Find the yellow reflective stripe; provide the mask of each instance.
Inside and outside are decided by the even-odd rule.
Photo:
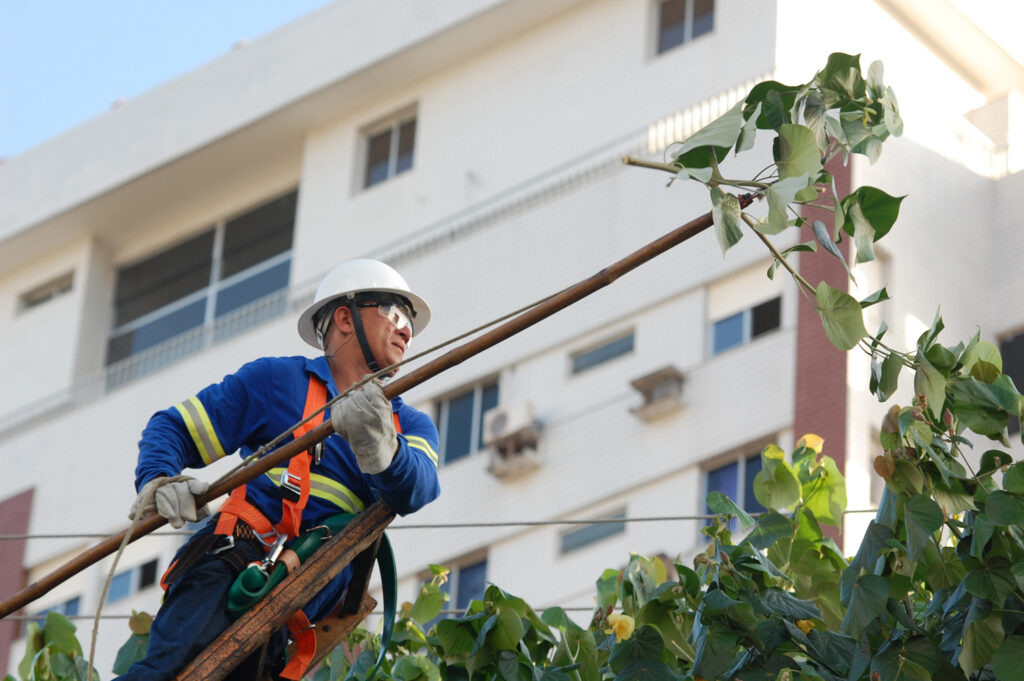
[[[225,456],[225,452],[217,436],[212,424],[204,407],[196,395],[174,406],[176,410],[180,413],[204,463],[208,465]]]
[[[419,450],[426,454],[436,467],[438,466],[438,455],[433,449],[428,441],[423,438],[416,436],[410,436],[406,436],[409,446]]]
[[[337,506],[346,512],[355,513],[364,509],[364,504],[353,492],[343,485],[329,477],[318,474],[310,474],[310,495],[323,499]],[[272,469],[264,474],[279,488],[282,475],[287,469],[282,467]]]

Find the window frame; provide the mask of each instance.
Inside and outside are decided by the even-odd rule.
[[[440,397],[435,400],[436,424],[438,428],[438,466],[442,467],[470,457],[486,449],[482,442],[484,413],[490,409],[500,405],[501,390],[499,376],[493,376],[463,386]],[[449,412],[452,401],[461,397],[472,391],[473,400],[469,439],[470,445],[469,451],[461,454],[453,459],[448,458]],[[493,387],[497,390],[494,404],[486,408],[484,404],[485,391]]]
[[[107,602],[116,602],[132,596],[149,587],[157,585],[159,581],[159,558],[154,558],[116,573],[111,580],[111,587],[118,578],[128,579],[129,583],[126,593],[120,594],[114,594],[112,588],[107,594]],[[151,572],[154,579],[143,584],[143,579],[147,571]]]
[[[686,45],[703,36],[714,32],[716,23],[717,5],[716,0],[711,0],[711,21],[710,28],[694,36],[696,4],[701,0],[654,0],[652,4],[652,51],[654,58],[669,53],[682,46]],[[662,24],[664,6],[669,2],[684,2],[683,36],[681,40],[663,48],[663,36],[665,31]]]
[[[419,130],[418,105],[411,105],[363,127],[359,132],[359,162],[357,176],[357,192],[362,192],[387,183],[400,175],[413,170],[415,166],[417,139]],[[370,182],[370,161],[371,141],[386,131],[390,131],[387,166],[385,176],[378,180]],[[412,149],[411,154],[412,160],[408,168],[398,169],[399,149],[401,141],[401,128],[410,121],[414,123]]]
[[[756,339],[769,334],[782,328],[783,316],[783,296],[780,294],[771,298],[760,301],[728,315],[709,321],[708,330],[708,357],[716,357],[734,349],[748,344]],[[733,319],[742,314],[742,337],[740,341],[720,349],[716,348],[716,329],[719,324]],[[778,307],[778,324],[754,335],[754,313],[755,309],[777,301]]]
[[[625,534],[626,530],[627,508],[623,506],[595,517],[591,523],[578,525],[559,533],[559,556],[567,556],[573,554],[616,536]],[[570,537],[578,538],[570,541],[570,546],[566,547],[566,541]],[[587,532],[593,532],[593,536],[588,536]],[[622,522],[613,522],[617,520]]]
[[[574,376],[582,374],[636,351],[636,329],[631,329],[606,338],[598,342],[571,352],[569,356],[570,375]],[[627,348],[614,348],[609,351],[614,354],[602,355],[601,353],[626,340],[630,341]]]
[[[160,307],[142,314],[128,321],[111,327],[106,340],[105,366],[109,367],[123,361],[128,361],[174,338],[202,329],[217,329],[218,322],[258,300],[288,288],[288,283],[272,292],[217,314],[218,297],[235,286],[256,278],[289,263],[286,280],[290,279],[290,266],[293,254],[299,189],[296,187],[215,222],[214,224],[134,260],[116,267],[112,307],[112,324],[117,324],[118,294],[117,278],[120,272],[157,257],[209,232],[213,234],[209,262],[209,274],[204,286]],[[291,244],[289,248],[226,277],[221,277],[225,254],[224,246],[228,228],[233,223],[292,196],[295,210],[292,216],[291,233]],[[113,341],[195,306],[203,303],[202,321],[133,352],[111,359]]]

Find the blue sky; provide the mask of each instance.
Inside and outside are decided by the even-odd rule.
[[[0,0],[0,158],[14,156],[108,110],[117,99],[130,99],[226,53],[240,40],[252,40],[325,4],[330,0]]]

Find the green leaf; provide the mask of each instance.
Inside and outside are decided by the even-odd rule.
[[[838,259],[843,265],[848,274],[850,274],[850,270],[845,258],[835,242],[830,235],[828,228],[825,223],[819,220],[815,220],[812,224],[812,230],[816,239],[825,249],[830,254]]]
[[[856,238],[856,232],[858,228],[851,215],[851,211],[857,207],[860,218],[864,220],[866,225],[860,229],[870,230],[871,241],[877,241],[888,233],[898,217],[900,205],[905,196],[894,197],[879,189],[868,186],[862,186],[842,200],[842,206],[847,218],[842,224],[844,231]]]
[[[950,394],[956,405],[955,413],[965,425],[981,435],[998,436],[1007,425],[1009,415],[1016,414],[1020,398],[1010,378],[1004,374],[999,376],[989,384],[972,377],[958,377],[950,383]]]
[[[113,673],[120,675],[126,673],[131,665],[145,657],[148,647],[149,635],[132,634],[117,652],[116,658],[112,669]]]
[[[792,507],[800,499],[801,491],[801,485],[795,473],[785,459],[785,453],[775,445],[771,445],[762,452],[762,469],[756,476],[754,482],[754,494],[761,505],[771,510],[775,510]]]
[[[944,520],[941,509],[931,498],[925,495],[916,495],[906,502],[904,509],[907,532],[907,556],[910,561],[915,562],[919,561],[922,557],[925,546],[932,540],[932,536],[942,527]]]
[[[836,527],[841,527],[843,515],[847,507],[846,480],[831,457],[823,456],[815,478],[802,486],[802,496],[806,509],[812,512],[819,521]]]
[[[847,212],[847,216],[854,226],[853,234],[856,251],[855,263],[869,262],[875,259],[872,247],[875,235],[873,227],[864,215],[859,204],[853,204]]]
[[[722,160],[737,141],[744,122],[742,110],[744,102],[739,102],[724,114],[696,132],[681,144],[678,149],[673,149],[674,161],[689,169],[707,167],[710,163],[710,154],[715,153],[717,160]]]
[[[850,350],[857,346],[860,339],[867,335],[863,320],[861,307],[853,297],[821,281],[816,288],[817,309],[821,317],[826,334],[834,346],[842,350]]]
[[[82,648],[75,635],[76,627],[66,616],[51,610],[47,614],[43,629],[43,635],[44,645],[50,645],[54,653],[62,652],[72,656],[82,656]]]
[[[801,86],[788,86],[775,81],[764,81],[754,86],[747,95],[744,101],[743,117],[755,119],[757,128],[764,129],[776,130],[784,123],[789,122],[789,111],[793,105]]]
[[[717,589],[706,593],[702,603],[702,610],[705,615],[723,615],[743,629],[749,631],[753,629],[756,622],[752,606],[749,602],[735,600],[726,595],[724,591]]]
[[[753,111],[750,115],[744,114],[747,119],[742,128],[735,146],[735,150],[737,154],[752,148],[754,144],[756,133],[756,123],[761,111],[762,103],[757,102]]]
[[[432,582],[427,582],[421,586],[419,593],[409,612],[410,618],[422,626],[429,622],[440,614],[444,601],[444,595],[439,586]]]
[[[795,199],[797,193],[808,186],[808,176],[799,176],[782,179],[775,182],[768,188],[767,193],[769,212],[767,223],[759,223],[758,228],[762,233],[770,235],[782,232],[789,226],[790,218],[787,208]]]
[[[667,665],[659,660],[630,661],[615,677],[615,681],[677,681],[677,677]]]
[[[853,586],[848,609],[842,623],[843,632],[859,639],[865,628],[876,618],[886,612],[886,603],[888,598],[889,586],[887,580],[883,577],[871,574],[864,574],[857,578]]]
[[[788,592],[778,588],[769,588],[761,592],[759,605],[766,609],[770,613],[792,620],[804,619],[808,620],[821,618],[821,613],[817,606],[810,601],[800,599]]]
[[[435,633],[441,645],[445,658],[457,657],[468,654],[473,648],[475,637],[471,627],[455,620],[445,619],[438,622],[435,628]]]
[[[721,515],[733,516],[739,519],[741,525],[744,529],[748,529],[755,524],[755,520],[750,515],[737,505],[726,495],[721,492],[713,491],[707,495],[706,502],[708,507],[713,513]]]
[[[986,473],[991,472],[997,469],[1012,463],[1012,458],[1008,453],[998,450],[988,450],[981,456],[980,473]]]
[[[793,124],[783,124],[779,129],[779,160],[777,164],[780,178],[799,177],[803,176],[814,177],[822,170],[819,148],[813,131],[803,125]]]
[[[743,237],[741,226],[741,209],[737,197],[730,193],[724,193],[716,187],[712,187],[710,191],[712,202],[712,213],[715,233],[723,254]]]
[[[889,355],[883,361],[881,365],[881,373],[875,393],[880,402],[885,402],[894,394],[898,386],[898,377],[903,367],[903,363],[897,355]]]
[[[1008,637],[994,654],[992,658],[992,669],[999,681],[1024,681],[1024,636],[1017,635]]]
[[[1011,569],[1011,563],[1004,558],[996,556],[969,571],[964,581],[965,588],[972,596],[990,601],[1000,608],[1009,595],[1013,593],[1017,585]]]
[[[885,287],[883,287],[860,301],[861,308],[865,308],[890,299],[890,297]]]
[[[963,644],[959,657],[959,663],[965,674],[970,675],[991,661],[995,651],[1001,647],[1004,637],[1000,614],[990,614],[989,616],[970,622],[964,630]]]
[[[1018,495],[1024,495],[1024,463],[1017,463],[1008,467],[1005,471],[1003,477],[1003,488],[1008,492]]]
[[[1003,366],[1001,355],[997,347],[991,343],[979,340],[970,344],[963,354],[960,360],[963,372],[986,383],[991,383],[1002,372]]]
[[[499,650],[515,650],[523,636],[525,632],[522,620],[519,615],[513,609],[503,609],[497,616],[497,621],[489,637],[489,642],[492,648]]]
[[[697,642],[697,650],[692,672],[694,676],[706,679],[716,679],[721,678],[730,665],[737,652],[737,634],[724,624],[712,623],[704,632]]]
[[[831,108],[842,102],[864,96],[866,83],[860,74],[860,55],[850,55],[839,52],[830,54],[826,66],[815,78],[825,95],[825,107]]]
[[[1000,490],[990,493],[985,501],[985,508],[986,514],[995,525],[1002,527],[1024,525],[1024,501],[1019,497]]]
[[[933,420],[939,421],[945,399],[945,394],[947,382],[945,377],[919,352],[916,357],[916,367],[914,381],[914,390],[916,395],[925,395],[928,411],[932,414]]]
[[[603,609],[616,604],[618,600],[618,587],[619,571],[612,569],[606,569],[602,574],[597,581],[597,607]]]

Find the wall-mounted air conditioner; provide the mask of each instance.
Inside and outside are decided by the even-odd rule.
[[[633,380],[630,384],[642,395],[644,400],[643,404],[630,410],[644,421],[651,421],[678,411],[683,408],[682,393],[684,381],[684,375],[675,367],[670,365],[651,373]]]
[[[513,477],[537,468],[542,463],[537,448],[539,437],[539,425],[534,416],[532,405],[528,402],[519,402],[493,408],[484,414],[483,425],[483,440],[490,450],[489,472],[498,477],[503,478]]]

